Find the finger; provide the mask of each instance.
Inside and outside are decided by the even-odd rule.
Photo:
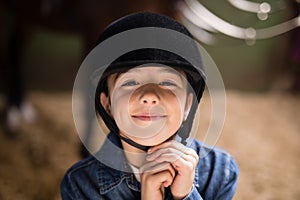
[[[169,171],[169,172],[173,178],[176,176],[176,172],[172,165],[170,163],[162,162],[164,163],[150,162],[140,168],[140,173],[145,174],[151,175],[154,174],[158,173],[162,171]]]
[[[150,188],[151,187],[155,186],[154,187],[158,188],[162,185],[165,187],[167,187],[171,185],[176,175],[176,173],[172,165],[168,163],[168,165],[164,165],[163,168],[161,165],[157,165],[150,169],[148,169],[142,173],[141,180],[143,185],[148,184]]]
[[[154,174],[160,172],[160,171],[169,170],[173,177],[174,175],[175,177],[175,170],[171,164],[166,162],[158,163],[156,161],[154,162],[150,162],[146,164],[140,168],[140,173]]]
[[[186,147],[180,143],[174,140],[171,140],[167,141],[158,145],[154,146],[149,149],[147,153],[150,154],[159,149],[164,148],[172,147],[179,150],[183,151],[188,147]]]
[[[198,162],[192,157],[188,155],[179,156],[175,154],[165,154],[163,155],[157,159],[157,162],[161,161],[166,162],[170,162],[174,168],[174,169],[180,173],[184,170],[185,171],[193,170],[195,169]]]
[[[142,185],[145,185],[149,187],[153,187],[154,186],[157,190],[162,184],[165,187],[172,185],[174,177],[171,175],[170,171],[167,170],[154,174],[142,176]]]
[[[147,162],[139,169],[140,173],[143,173],[147,171],[149,172],[150,171],[154,171],[154,169],[157,173],[157,171],[161,171],[173,166],[168,162],[158,162],[155,160],[153,161]]]
[[[143,173],[147,170],[153,168],[156,164],[157,166],[158,162],[154,160],[155,161],[147,162],[142,166],[139,168],[140,173]]]
[[[187,148],[185,152],[186,154],[192,156],[193,157],[198,161],[199,160],[199,156],[194,149],[190,148]]]
[[[163,154],[176,154],[178,155],[183,154],[182,152],[174,148],[170,147],[165,147],[167,148],[162,148],[155,150],[152,154],[148,154],[146,157],[147,162],[148,161],[152,161],[155,160]]]
[[[147,155],[146,159],[148,160],[146,161],[153,161],[162,162],[166,161],[169,162],[173,163],[174,162],[181,157],[187,161],[192,162],[195,164],[197,164],[199,158],[195,151],[192,149],[187,149],[186,152],[181,152],[180,150],[170,147],[167,148],[159,149],[154,152],[151,154]],[[164,159],[164,158],[168,158],[165,160]],[[171,155],[174,154],[173,156]],[[172,158],[173,160],[170,159]],[[169,157],[170,156],[172,157]]]
[[[160,149],[168,148],[172,148],[176,149],[181,152],[187,154],[192,155],[196,159],[200,158],[199,157],[195,151],[191,148],[189,148],[178,142],[174,140],[171,140],[164,143],[160,144],[156,146],[151,147],[148,151],[148,155],[152,155],[155,152]]]
[[[170,162],[173,166],[180,167],[186,166],[191,164],[193,168],[198,164],[198,160],[193,157],[194,156],[186,155],[168,154],[164,154],[162,155],[156,159],[156,162],[160,163],[161,162]]]

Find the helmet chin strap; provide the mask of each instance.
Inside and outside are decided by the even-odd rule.
[[[146,146],[139,144],[128,138],[124,137],[119,134],[118,135],[119,137],[128,144],[137,148],[145,152],[147,152],[150,147],[151,146]]]
[[[141,151],[147,152],[148,150],[151,146],[145,146],[137,143],[130,139],[119,134],[118,135],[120,138],[122,140],[128,144],[132,146],[137,148],[138,149],[143,150]],[[186,143],[187,143],[185,139],[184,140],[180,142],[184,145],[186,145]],[[173,137],[172,135],[168,140]]]

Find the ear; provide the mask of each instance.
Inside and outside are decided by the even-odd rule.
[[[183,120],[185,121],[186,120],[188,115],[189,115],[190,110],[192,106],[193,100],[193,94],[191,93],[189,93],[187,97],[187,99],[184,112],[184,116]]]
[[[102,106],[109,115],[112,116],[111,114],[111,110],[110,105],[109,96],[108,96],[103,92],[101,92],[100,97],[100,102]]]

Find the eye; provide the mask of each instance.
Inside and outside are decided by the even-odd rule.
[[[177,84],[173,82],[169,81],[163,81],[158,84],[161,86],[177,86]]]
[[[120,86],[135,86],[140,84],[136,81],[132,80],[133,81],[127,81]]]

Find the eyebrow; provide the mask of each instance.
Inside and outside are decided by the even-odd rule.
[[[171,73],[179,77],[181,80],[182,81],[184,82],[184,77],[183,79],[184,76],[181,72],[175,69],[171,68],[165,68],[161,69],[158,71]]]
[[[183,78],[184,76],[184,74],[183,74],[179,71],[175,69],[171,68],[161,68],[163,69],[159,69],[158,72],[164,72],[173,74],[179,77],[181,80],[182,81],[184,82],[185,79]],[[128,71],[120,72],[116,73],[115,77],[114,77],[113,81],[115,84],[116,80],[120,77],[119,76],[125,73],[130,73],[133,71],[129,70]],[[135,68],[134,71],[135,69],[134,73],[136,73],[136,72],[138,73],[143,70],[140,68]]]

